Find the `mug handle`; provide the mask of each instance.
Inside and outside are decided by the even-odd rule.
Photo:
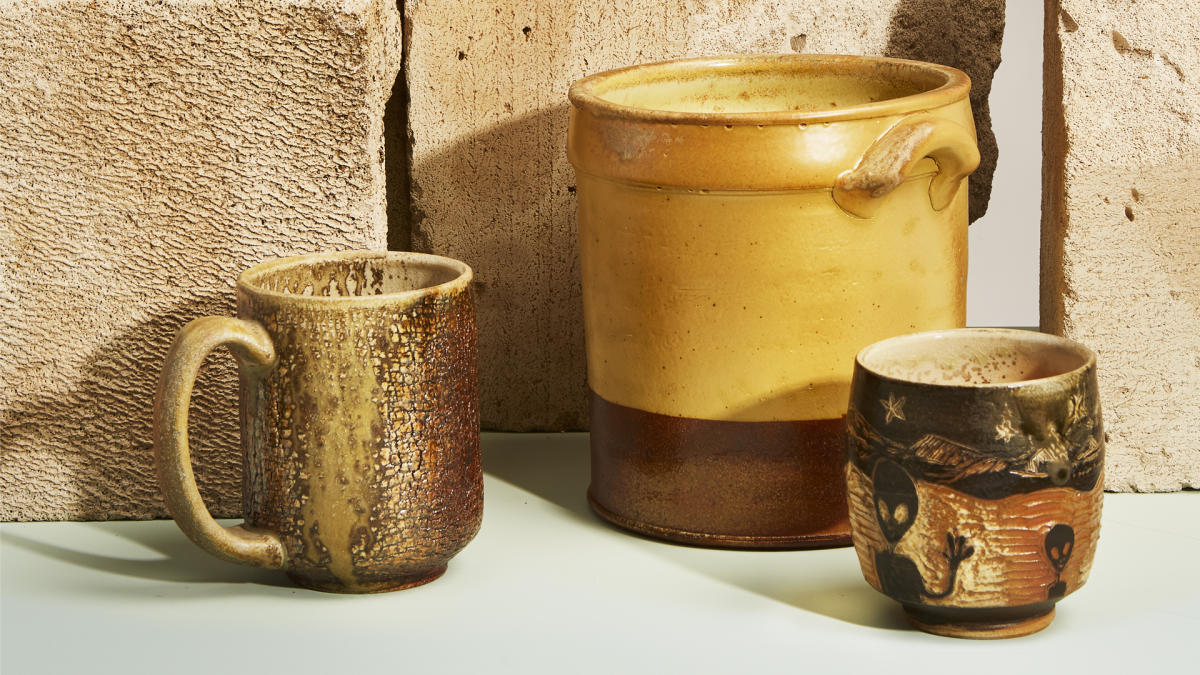
[[[904,181],[918,162],[928,156],[938,165],[938,172],[930,182],[929,197],[933,209],[938,212],[950,204],[964,179],[978,167],[980,156],[974,134],[960,124],[926,113],[919,113],[902,118],[874,141],[854,168],[840,174],[833,187],[833,199],[843,211],[861,218],[869,218],[881,207],[882,199]]]
[[[209,353],[220,346],[227,346],[238,361],[243,376],[268,371],[276,365],[276,355],[272,341],[266,330],[256,322],[224,317],[208,316],[191,321],[179,332],[168,353],[159,379],[154,406],[153,442],[157,475],[167,508],[182,531],[202,549],[224,560],[277,570],[285,565],[286,557],[282,542],[276,534],[239,525],[225,529],[215,521],[206,507],[197,487],[192,467],[188,439],[188,412],[194,381],[203,362]]]

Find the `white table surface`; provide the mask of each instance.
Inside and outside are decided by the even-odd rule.
[[[1060,603],[1055,622],[1039,634],[1012,640],[976,642],[930,636],[907,628],[899,607],[864,583],[851,548],[786,553],[710,550],[659,543],[620,532],[590,514],[584,496],[588,474],[587,435],[485,434],[485,515],[480,535],[452,562],[445,577],[420,588],[373,596],[330,595],[294,588],[282,574],[223,563],[196,549],[171,522],[29,523],[0,525],[0,665],[4,675],[35,673],[329,673],[392,672],[519,673],[830,672],[1029,673],[1198,671],[1200,636],[1200,493],[1107,495],[1099,548],[1089,584]]]

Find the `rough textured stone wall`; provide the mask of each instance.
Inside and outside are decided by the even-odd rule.
[[[1108,439],[1107,489],[1159,491],[1200,486],[1200,192],[1200,31],[1200,4],[1187,0],[1139,3],[1135,12],[1124,0],[1048,0],[1046,4],[1042,313],[1042,329],[1078,339],[1098,351],[1100,384]]]
[[[0,0],[0,270],[0,519],[88,519],[162,516],[149,443],[152,393],[163,355],[178,326],[199,315],[233,313],[232,281],[240,270],[264,258],[317,250],[386,246],[383,155],[383,112],[400,66],[400,15],[391,0],[39,0]],[[235,378],[228,355],[219,353],[197,387],[191,422],[199,481],[214,514],[233,515],[241,509]]]
[[[416,249],[459,257],[476,270],[480,329],[482,412],[485,427],[517,430],[585,428],[586,390],[572,170],[565,157],[568,86],[579,77],[611,68],[671,58],[741,52],[855,53],[913,58],[955,65],[970,73],[984,164],[971,180],[971,208],[976,218],[985,210],[997,153],[987,108],[987,94],[999,60],[1005,0],[822,0],[800,3],[777,0],[657,0],[653,2],[598,0],[464,3],[454,0],[410,0],[405,4],[408,129],[411,140],[411,245]]]

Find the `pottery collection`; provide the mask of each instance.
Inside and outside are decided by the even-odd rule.
[[[794,548],[850,544],[841,468],[844,419],[854,353],[876,340],[913,331],[964,326],[967,250],[967,176],[979,163],[965,73],[948,67],[893,59],[841,56],[783,55],[684,60],[628,68],[588,77],[572,86],[568,154],[576,172],[588,377],[592,398],[592,480],[588,497],[596,513],[623,527],[667,540],[715,546]]]
[[[373,592],[406,588],[434,580],[478,531],[482,514],[475,320],[470,267],[456,260],[415,253],[345,252],[294,257],[262,263],[243,272],[237,279],[238,317],[197,318],[182,329],[167,356],[156,397],[154,433],[157,468],[167,507],[185,533],[204,549],[223,559],[283,570],[300,586],[334,592]],[[203,504],[192,475],[187,437],[187,410],[195,375],[208,353],[224,345],[237,357],[240,372],[245,525],[224,529],[214,521]]]
[[[967,177],[979,163],[965,74],[952,68],[914,61],[849,56],[783,55],[694,59],[630,67],[587,77],[571,87],[568,156],[576,171],[588,377],[592,400],[590,504],[597,514],[623,528],[661,539],[705,546],[778,549],[854,545],[866,582],[899,602],[912,624],[928,632],[961,637],[1011,637],[1047,626],[1057,601],[1085,583],[1097,544],[1103,483],[1103,435],[1092,352],[1068,340],[1026,331],[966,329]],[[237,277],[237,317],[203,317],[182,328],[165,360],[154,408],[155,460],[166,505],[187,537],[218,558],[284,571],[300,586],[325,591],[360,593],[403,589],[435,580],[481,527],[482,502],[475,318],[469,266],[456,260],[414,253],[339,252],[264,261]],[[210,517],[192,475],[186,423],[193,384],[204,359],[220,346],[236,356],[241,379],[244,524],[226,529]]]

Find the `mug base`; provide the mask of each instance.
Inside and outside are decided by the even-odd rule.
[[[443,575],[447,569],[447,565],[443,565],[438,568],[408,577],[402,577],[383,581],[353,584],[333,583],[306,578],[288,573],[288,577],[297,585],[306,589],[330,593],[347,594],[370,594],[397,591],[424,585],[437,579]]]
[[[905,617],[911,625],[922,631],[941,636],[970,639],[1001,639],[1025,636],[1040,631],[1049,625],[1055,616],[1055,608],[1052,602],[1047,609],[1043,603],[1023,608],[1005,608],[1000,610],[937,608],[904,606]]]
[[[852,545],[848,520],[844,519],[822,530],[796,535],[728,535],[689,531],[660,526],[631,519],[609,510],[599,503],[589,491],[587,497],[591,508],[598,516],[623,529],[655,539],[697,546],[721,548],[792,550],[843,547]]]

